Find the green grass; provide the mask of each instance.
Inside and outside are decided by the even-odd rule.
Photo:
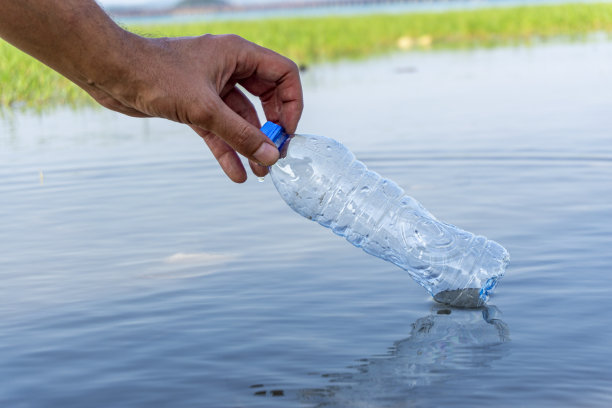
[[[204,34],[234,33],[287,56],[302,66],[325,61],[364,57],[377,54],[416,49],[483,47],[511,44],[524,44],[532,41],[561,37],[580,37],[596,32],[612,33],[612,3],[591,3],[498,8],[432,13],[413,13],[398,15],[368,15],[323,17],[194,23],[165,25],[129,26],[131,31],[150,36],[184,36]],[[23,106],[34,109],[59,103],[72,105],[91,104],[91,99],[71,83],[43,65],[5,43],[0,41],[0,108],[10,106]]]

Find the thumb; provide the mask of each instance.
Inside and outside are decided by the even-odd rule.
[[[277,148],[266,136],[266,135],[231,109],[219,98],[216,109],[213,109],[214,114],[210,115],[208,124],[200,126],[208,129],[221,138],[236,151],[248,159],[256,162],[265,166],[273,165],[279,159],[279,152]]]

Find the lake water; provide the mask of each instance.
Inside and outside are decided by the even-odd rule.
[[[453,52],[420,52],[315,67],[303,74],[306,107],[299,131],[330,136],[343,142],[371,168],[394,180],[439,218],[500,242],[511,253],[511,264],[486,309],[460,310],[439,306],[403,270],[360,251],[322,227],[295,214],[280,200],[270,180],[234,185],[225,178],[200,139],[186,127],[161,120],[132,119],[101,110],[58,110],[43,115],[17,114],[0,120],[0,407],[472,407],[477,405],[509,407],[606,407],[612,405],[612,329],[608,313],[612,307],[612,43],[596,42]]]

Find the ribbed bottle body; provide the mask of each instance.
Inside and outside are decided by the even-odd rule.
[[[281,158],[270,170],[271,177],[279,193],[291,208],[303,216],[321,224],[368,253],[393,263],[405,270],[438,301],[460,307],[478,307],[485,303],[490,292],[503,274],[508,261],[508,252],[497,243],[439,221],[418,202],[404,193],[398,185],[369,170],[344,146],[335,140],[320,136],[294,135],[286,145]]]

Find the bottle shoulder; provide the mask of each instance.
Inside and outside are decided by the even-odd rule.
[[[281,157],[290,154],[296,155],[303,151],[313,154],[320,154],[326,156],[334,154],[348,152],[348,149],[340,142],[334,139],[324,136],[309,134],[295,134],[290,136],[285,144],[281,153]]]
[[[296,166],[302,168],[305,166],[309,167],[312,173],[318,173],[330,175],[337,173],[339,169],[348,165],[355,160],[355,156],[343,145],[334,139],[323,136],[304,134],[295,134],[290,137],[282,148],[280,158],[276,164],[270,169],[273,174],[280,168],[286,168]]]

